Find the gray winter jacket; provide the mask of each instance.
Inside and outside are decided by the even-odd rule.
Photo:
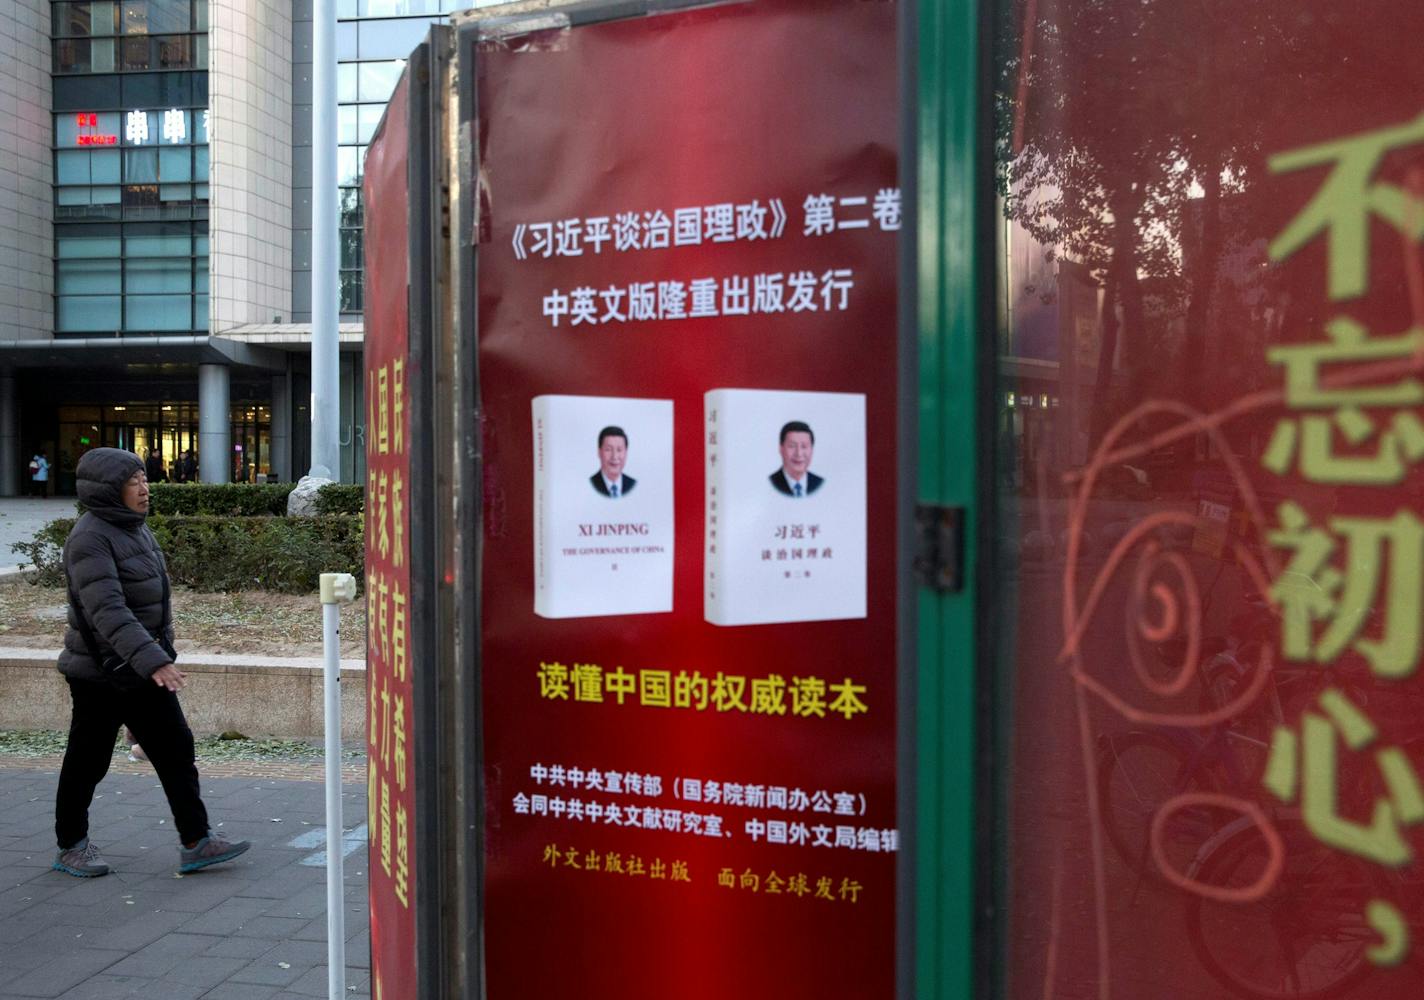
[[[88,509],[72,528],[64,548],[63,560],[68,582],[68,625],[58,667],[67,678],[103,679],[122,662],[144,679],[173,660],[171,602],[168,598],[166,562],[143,514],[132,511],[122,503],[122,485],[136,472],[143,471],[143,463],[135,454],[118,449],[98,448],[85,453],[77,468],[78,498]],[[102,661],[107,661],[109,670],[96,661],[84,634],[86,624]]]

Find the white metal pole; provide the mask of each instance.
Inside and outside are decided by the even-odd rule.
[[[339,426],[339,335],[337,136],[335,0],[314,0],[313,12],[312,185],[312,252],[311,271],[312,333],[311,356],[311,476],[332,479],[340,478]]]
[[[326,573],[320,576],[323,621],[325,758],[327,854],[327,897],[329,1000],[342,1000],[345,995],[344,867],[341,763],[342,754],[339,622],[340,603],[349,603],[355,596],[356,580],[349,574]]]

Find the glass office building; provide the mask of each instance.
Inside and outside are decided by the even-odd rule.
[[[197,453],[204,481],[292,479],[309,467],[312,2],[254,3],[225,0],[15,0],[0,16],[17,49],[12,76],[0,71],[0,92],[14,98],[17,114],[0,124],[0,150],[15,156],[0,165],[0,496],[21,492],[30,455],[44,450],[54,469],[50,492],[69,493],[79,455],[99,445],[159,451],[167,465],[190,448]],[[337,108],[340,234],[341,480],[364,477],[364,400],[360,375],[362,284],[362,159],[409,51],[453,10],[482,5],[464,0],[337,0]]]

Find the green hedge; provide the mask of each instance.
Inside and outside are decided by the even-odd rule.
[[[203,591],[265,590],[289,593],[315,592],[321,572],[348,572],[362,580],[364,572],[363,520],[360,515],[331,515],[319,518],[182,516],[151,516],[148,522],[165,554],[172,582]],[[14,545],[35,567],[35,582],[53,586],[63,585],[62,547],[75,521],[63,519],[48,523],[31,542]]]
[[[286,514],[288,497],[295,487],[295,483],[243,484],[150,483],[150,510],[152,514],[167,516],[280,516]]]
[[[318,492],[315,503],[315,508],[319,514],[361,514],[364,510],[364,487],[359,484],[332,483],[322,487]]]

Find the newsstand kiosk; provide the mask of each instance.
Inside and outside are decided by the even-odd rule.
[[[919,337],[914,239],[947,256],[973,245],[972,203],[921,205],[914,166],[903,154],[921,112],[936,114],[936,143],[973,127],[963,112],[917,98],[906,34],[955,40],[965,87],[974,81],[973,37],[891,1],[760,0],[704,5],[634,2],[477,11],[437,29],[412,53],[365,161],[368,702],[372,997],[644,998],[969,996],[972,963],[974,695],[966,519],[975,486],[973,371],[943,363],[944,336],[970,336],[975,294],[935,279],[931,337]],[[936,158],[932,189],[972,190],[969,164]]]

